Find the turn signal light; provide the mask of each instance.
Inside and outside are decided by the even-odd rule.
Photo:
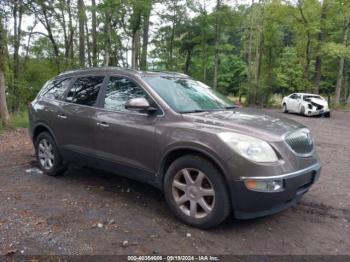
[[[244,179],[245,186],[250,190],[262,192],[279,192],[283,190],[283,180],[279,180],[253,179],[246,179],[245,181]]]

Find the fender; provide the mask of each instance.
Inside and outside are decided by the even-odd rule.
[[[180,144],[182,145],[177,144],[173,145],[167,149],[166,150],[164,154],[160,154],[163,156],[157,169],[156,176],[156,180],[158,185],[162,187],[163,183],[163,179],[165,174],[165,170],[164,170],[167,158],[173,153],[176,151],[185,151],[196,152],[206,157],[214,163],[219,169],[222,173],[226,181],[229,181],[226,167],[225,166],[222,159],[219,158],[216,153],[209,148],[203,145],[204,144],[192,143],[188,143],[184,144]]]
[[[42,127],[46,128],[49,131],[53,138],[56,143],[56,138],[54,133],[50,127],[44,122],[41,121],[36,123],[35,124],[33,128],[32,137],[31,136],[33,143],[35,142],[34,139],[34,135],[37,129],[37,128]]]

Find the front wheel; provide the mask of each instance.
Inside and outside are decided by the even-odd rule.
[[[201,228],[209,228],[217,226],[226,219],[231,209],[228,192],[221,172],[209,161],[200,157],[192,155],[188,155],[179,158],[172,163],[165,174],[164,185],[164,192],[166,200],[171,209],[176,216],[184,222],[190,225]]]
[[[288,113],[288,110],[286,105],[284,102],[283,107],[283,113]]]
[[[300,112],[301,115],[305,116],[305,108],[306,107],[302,106]]]
[[[50,176],[56,176],[61,174],[65,170],[65,166],[63,163],[54,140],[50,134],[46,132],[43,132],[38,135],[35,142],[35,150],[38,163],[41,170],[46,174]]]
[[[327,112],[323,114],[324,117],[329,118],[331,115],[331,113],[329,112]]]

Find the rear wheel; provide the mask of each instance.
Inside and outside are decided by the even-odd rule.
[[[35,142],[35,148],[37,160],[40,168],[44,173],[51,176],[55,176],[59,175],[63,173],[65,169],[65,165],[64,165],[60,156],[56,145],[51,135],[47,132],[43,132],[38,135]]]
[[[210,228],[218,225],[225,220],[229,213],[231,208],[227,188],[221,173],[217,169],[210,161],[200,157],[192,155],[188,155],[179,158],[172,163],[165,174],[164,187],[164,193],[168,204],[175,215],[187,224],[201,228]]]
[[[283,107],[283,113],[288,113],[288,110],[286,105],[284,102]]]
[[[305,108],[306,107],[302,106],[300,112],[301,115],[305,116]]]

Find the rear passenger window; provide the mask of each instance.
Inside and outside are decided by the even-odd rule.
[[[59,100],[62,99],[63,95],[71,80],[71,78],[67,78],[63,79],[59,79],[51,81],[45,86],[42,92],[41,96],[42,96],[49,99],[55,99]]]
[[[106,88],[106,92],[104,100],[104,108],[115,111],[130,111],[125,108],[125,104],[129,99],[143,97],[147,98],[147,93],[143,89],[133,82],[126,78],[120,77],[115,77],[111,76],[109,80]]]
[[[66,97],[66,101],[69,102],[78,104],[83,105],[91,106],[95,105],[99,91],[102,85],[104,78],[103,76],[96,76],[92,77],[82,77],[77,79],[70,90],[69,91]]]

